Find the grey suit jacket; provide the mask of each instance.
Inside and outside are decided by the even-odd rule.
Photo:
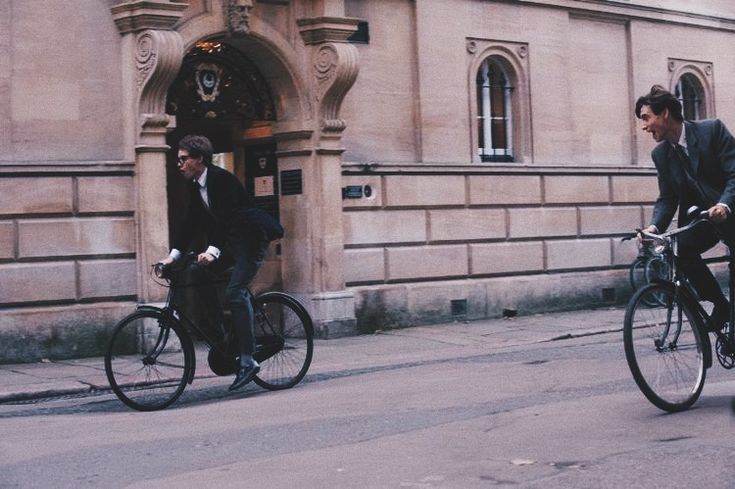
[[[658,173],[659,196],[653,210],[652,223],[662,232],[668,228],[678,207],[679,210],[679,226],[685,225],[689,220],[686,215],[687,209],[693,205],[707,208],[717,203],[725,203],[735,213],[735,139],[722,122],[717,120],[685,121],[687,148],[694,176],[703,192],[698,192],[689,185],[681,163],[670,143],[666,141],[659,143],[651,153]]]

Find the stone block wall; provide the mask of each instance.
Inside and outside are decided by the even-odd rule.
[[[523,174],[467,172],[463,174],[369,174],[345,173],[343,185],[371,186],[370,198],[344,199],[345,279],[358,298],[358,321],[376,321],[375,304],[394,315],[398,313],[403,324],[452,319],[451,300],[465,301],[461,307],[463,317],[482,317],[500,314],[504,308],[522,308],[527,312],[572,307],[576,305],[598,305],[622,301],[630,292],[626,282],[628,266],[638,253],[634,241],[621,242],[621,236],[647,224],[651,208],[658,191],[654,171],[649,170],[584,172],[535,171]],[[570,284],[558,285],[567,280],[585,282],[587,289]],[[422,298],[409,300],[416,293]],[[446,292],[457,287],[457,293]],[[438,303],[442,312],[435,311]]]
[[[135,196],[132,170],[121,172],[96,174],[95,172],[27,175],[23,173],[4,173],[0,179],[0,323],[0,341],[3,345],[0,362],[27,361],[34,358],[71,356],[82,350],[86,354],[98,354],[102,352],[104,329],[129,310],[137,294]],[[86,343],[97,336],[100,344],[75,348],[75,337]],[[51,338],[64,336],[65,341],[54,342]],[[48,320],[48,324],[38,321],[42,316]],[[28,318],[34,318],[33,327],[29,326]]]

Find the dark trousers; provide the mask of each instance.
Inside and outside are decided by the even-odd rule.
[[[216,276],[221,275],[227,268],[232,267],[231,276],[225,291],[225,306],[230,309],[231,314],[232,328],[237,337],[238,353],[252,356],[255,347],[254,314],[251,299],[252,297],[247,288],[264,262],[269,243],[265,240],[255,241],[235,238],[228,241],[228,245],[222,257],[209,267],[203,267],[194,262],[186,272],[185,283],[194,284],[194,289],[203,308],[210,330],[217,334],[224,333],[224,315],[216,287]]]
[[[252,355],[255,347],[254,314],[252,303],[252,297],[247,288],[263,264],[268,247],[268,241],[260,241],[254,246],[246,242],[234,243],[229,248],[234,264],[231,276],[225,293],[226,303],[230,310],[233,329],[236,333],[238,338],[239,352],[245,355]]]
[[[702,300],[710,301],[716,305],[723,304],[726,299],[719,284],[700,255],[713,247],[724,237],[725,242],[729,247],[735,242],[733,229],[735,227],[729,219],[725,224],[718,226],[720,233],[710,224],[705,222],[696,225],[691,229],[679,235],[678,240],[678,252],[677,265],[688,279]]]

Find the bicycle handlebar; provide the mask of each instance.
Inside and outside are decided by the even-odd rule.
[[[702,222],[708,222],[713,225],[713,223],[709,217],[709,213],[706,209],[701,211],[697,210],[695,216],[689,224],[661,234],[652,233],[641,229],[636,230],[638,234],[649,239],[660,242],[669,241],[674,236],[690,229]]]
[[[194,259],[198,256],[195,252],[188,252],[181,258],[171,263],[167,264],[160,262],[153,264],[153,272],[157,278],[167,280],[171,279],[171,272],[175,271],[178,268],[182,268],[190,263]]]

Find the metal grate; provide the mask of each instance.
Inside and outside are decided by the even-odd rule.
[[[459,299],[457,300],[451,300],[450,305],[451,303],[451,310],[452,316],[465,316],[467,313],[467,299]]]
[[[298,195],[303,193],[302,169],[297,169],[295,170],[285,170],[280,172],[281,190],[281,195],[285,196],[288,195]]]

